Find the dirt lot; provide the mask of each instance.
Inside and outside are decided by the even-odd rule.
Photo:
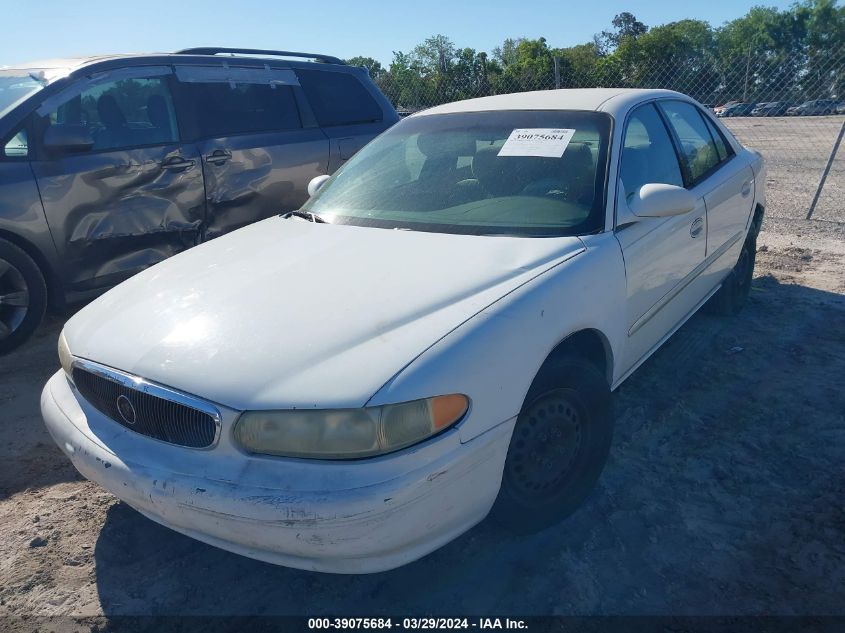
[[[798,220],[798,210],[768,217],[760,238],[756,277],[749,305],[738,318],[694,317],[616,393],[617,431],[611,457],[599,486],[586,505],[567,522],[533,537],[511,537],[487,522],[419,562],[388,573],[356,577],[323,575],[275,567],[214,549],[154,524],[77,474],[49,438],[39,416],[38,401],[41,386],[57,367],[55,348],[62,318],[51,316],[30,344],[0,361],[0,615],[247,614],[606,614],[845,614],[845,352],[845,223]],[[788,193],[778,189],[777,170],[770,187],[788,202]]]
[[[824,169],[845,116],[824,116],[820,117],[781,117],[767,118],[745,117],[721,119],[728,128],[746,145],[762,152],[767,160],[770,197],[767,211],[771,217],[805,218],[817,187],[820,175]],[[845,222],[845,205],[841,204],[845,196],[845,143],[840,148],[812,217],[820,221],[832,221]]]

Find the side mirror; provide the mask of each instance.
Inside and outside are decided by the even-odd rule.
[[[94,139],[88,127],[81,125],[55,124],[48,127],[45,131],[43,139],[43,145],[47,150],[55,152],[60,151],[83,151],[90,150],[94,144]]]
[[[666,217],[686,214],[694,209],[696,205],[696,198],[684,188],[672,185],[651,183],[644,185],[630,197],[627,203],[630,210],[635,216],[643,218],[650,217]]]
[[[314,196],[317,192],[325,183],[331,176],[325,175],[321,175],[312,179],[309,183],[307,189],[309,196]]]

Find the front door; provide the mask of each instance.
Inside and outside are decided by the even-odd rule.
[[[686,214],[665,218],[645,218],[617,228],[616,235],[623,252],[627,283],[626,324],[627,338],[622,360],[622,375],[630,370],[676,326],[697,303],[687,289],[705,258],[706,244],[706,222],[704,202],[699,198],[696,208]],[[654,104],[646,104],[635,110],[629,118],[624,134],[620,173],[623,188],[618,198],[632,196],[643,184],[660,183],[684,187],[684,178],[675,148],[665,123]]]
[[[208,214],[205,239],[210,239],[235,229],[282,212],[300,208],[308,198],[307,185],[315,177],[329,172],[329,140],[318,127],[303,127],[295,92],[299,88],[296,75],[289,69],[176,66],[176,72],[179,82],[180,102],[194,122],[203,164]]]
[[[32,163],[48,224],[64,267],[62,273],[69,291],[82,291],[112,285],[137,272],[191,246],[199,240],[205,213],[205,199],[199,151],[195,145],[181,142],[170,86],[170,71],[167,67],[122,69],[72,86],[39,108],[37,126],[43,139],[48,128],[84,130],[94,142],[88,149],[63,150],[39,148],[38,157]]]

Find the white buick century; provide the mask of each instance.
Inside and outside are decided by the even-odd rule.
[[[110,291],[69,319],[58,345],[62,369],[48,381],[40,401],[48,430],[80,472],[153,520],[220,548],[283,565],[340,573],[378,572],[413,561],[453,539],[491,514],[508,527],[529,532],[555,524],[574,511],[595,486],[608,454],[613,429],[612,392],[705,302],[715,313],[736,314],[748,295],[764,206],[765,167],[759,154],[743,147],[720,122],[690,98],[671,91],[599,89],[549,91],[482,98],[436,107],[407,118],[366,146],[330,179],[316,178],[304,209],[260,222],[160,263]]]

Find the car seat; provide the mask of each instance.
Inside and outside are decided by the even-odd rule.
[[[126,118],[114,97],[108,94],[102,94],[97,101],[97,110],[102,127],[95,135],[95,148],[101,148],[118,147],[130,144],[127,135],[128,128]]]

